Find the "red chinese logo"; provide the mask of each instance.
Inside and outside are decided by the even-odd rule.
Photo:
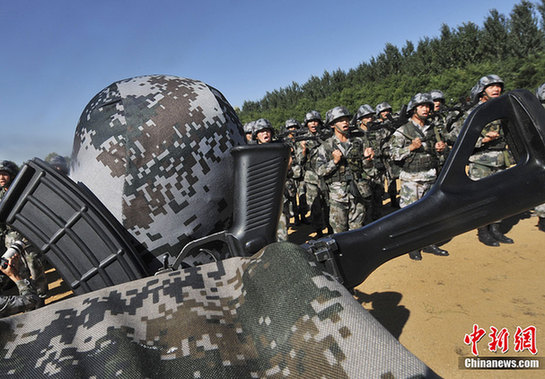
[[[533,355],[537,354],[536,339],[536,326],[528,326],[527,328],[523,329],[518,325],[516,331],[513,337],[514,341],[514,349],[517,353],[527,349]],[[490,330],[489,337],[491,341],[488,344],[488,350],[491,352],[497,352],[499,348],[502,353],[506,353],[509,349],[509,339],[510,333],[505,327],[500,330],[491,325]],[[465,334],[464,343],[471,346],[472,354],[478,356],[477,344],[486,334],[485,329],[481,328],[476,324],[474,324],[472,333],[468,334]]]

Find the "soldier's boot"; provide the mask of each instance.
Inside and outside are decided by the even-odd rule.
[[[420,250],[413,250],[413,251],[408,252],[410,259],[417,261],[423,260],[422,259],[422,258]]]
[[[537,226],[538,226],[538,230],[545,232],[545,218],[541,217],[539,217],[539,220]]]
[[[427,246],[422,249],[423,252],[430,253],[439,256],[447,256],[449,255],[448,251],[440,248],[436,245],[432,244],[432,245]]]
[[[499,242],[508,244],[512,244],[514,243],[513,239],[510,238],[506,236],[501,232],[499,228],[499,224],[495,223],[494,224],[490,224],[489,227],[490,233],[494,239],[495,239]]]
[[[486,226],[478,228],[478,238],[480,242],[488,246],[492,246],[495,247],[499,246],[499,243],[490,233],[488,226]]]

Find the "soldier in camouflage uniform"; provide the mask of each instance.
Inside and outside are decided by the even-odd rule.
[[[399,177],[400,169],[399,167],[391,157],[389,151],[389,147],[386,147],[384,151],[385,155],[389,158],[384,160],[388,182],[387,190],[390,198],[390,205],[394,208],[399,208],[399,204],[397,196],[397,186],[396,182]],[[375,110],[377,121],[381,124],[381,128],[387,131],[391,137],[392,131],[388,126],[391,123],[388,117],[392,112],[392,108],[388,102],[382,102],[376,106]]]
[[[249,144],[254,144],[255,142],[253,139],[253,128],[255,124],[255,121],[251,121],[245,124],[244,123],[243,129],[245,134],[246,142]]]
[[[385,154],[385,146],[391,134],[387,129],[383,128],[381,124],[373,122],[375,111],[370,105],[364,103],[358,110],[355,117],[355,121],[358,128],[366,138],[372,148],[374,153],[373,166],[372,170],[366,170],[367,174],[371,178],[370,183],[372,193],[371,202],[371,211],[369,212],[368,221],[372,221],[376,220],[382,216],[382,207],[383,197],[385,193],[384,188],[386,176],[386,166],[384,162],[388,158]]]
[[[328,187],[330,211],[329,221],[334,233],[338,233],[363,226],[366,211],[366,201],[371,195],[363,169],[372,167],[373,150],[369,146],[365,146],[364,142],[360,137],[350,138],[350,114],[346,108],[338,106],[327,112],[325,126],[333,129],[334,134],[323,142],[319,147],[316,162],[316,171],[324,180]]]
[[[408,104],[407,111],[410,117],[409,121],[394,132],[391,141],[391,155],[401,166],[400,179],[401,183],[400,198],[400,206],[404,207],[422,198],[436,180],[439,156],[447,154],[448,149],[445,142],[436,140],[437,128],[427,122],[428,117],[433,106],[431,96],[427,93],[417,93]],[[429,245],[422,250],[436,255],[447,256],[448,252],[434,245]],[[409,252],[410,258],[414,260],[422,260],[421,254],[419,250]]]
[[[328,227],[329,213],[327,187],[323,181],[316,172],[316,160],[319,147],[323,141],[321,138],[321,130],[323,123],[320,113],[316,109],[306,113],[303,126],[307,128],[306,136],[310,139],[301,141],[296,150],[296,158],[299,165],[303,167],[306,203],[311,209],[310,221],[312,228],[320,238],[323,234],[323,229]]]
[[[4,258],[1,266],[0,267],[0,271],[8,278],[15,283],[18,290],[19,295],[0,295],[0,318],[35,309],[40,303],[42,301],[39,297],[32,283],[29,279],[23,277],[22,272],[23,265],[18,254],[16,253],[4,262]]]
[[[23,241],[25,245],[23,256],[27,266],[21,268],[20,273],[24,279],[30,280],[31,277],[38,294],[43,301],[47,296],[48,286],[45,274],[43,259],[42,254],[33,246],[18,232],[7,225],[0,223],[0,239],[1,243],[0,250],[8,248],[17,241]],[[11,183],[15,178],[19,170],[17,166],[14,162],[3,160],[0,165],[0,201],[8,191]]]
[[[512,162],[512,158],[507,150],[507,146],[500,120],[496,120],[484,126],[480,137],[478,138],[475,149],[469,159],[469,177],[473,180],[478,180],[505,169],[509,167]],[[467,115],[464,119],[472,113],[475,108],[484,103],[501,95],[503,90],[504,84],[503,80],[497,75],[488,75],[481,78],[473,88],[472,93],[473,101],[478,100],[477,104],[467,111]],[[500,221],[477,229],[479,241],[488,246],[499,246],[499,242],[504,243],[512,244],[513,240],[503,234],[500,228]]]
[[[285,123],[283,134],[286,135],[283,141],[291,147],[291,164],[288,172],[285,186],[283,212],[287,218],[294,217],[294,221],[293,225],[298,225],[305,220],[305,208],[298,202],[298,198],[303,175],[301,166],[297,163],[296,154],[297,145],[294,140],[295,134],[302,126],[294,119],[288,119]]]
[[[545,204],[542,204],[536,207],[535,208],[535,212],[538,217],[538,222],[537,226],[540,231],[544,231],[545,233]],[[538,99],[539,99],[545,109],[545,83],[544,83],[540,85],[536,91],[536,95]]]

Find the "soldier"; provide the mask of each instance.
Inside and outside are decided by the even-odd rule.
[[[361,227],[365,219],[365,197],[370,197],[370,192],[365,186],[365,181],[362,177],[364,168],[372,167],[373,149],[364,145],[363,139],[357,137],[351,139],[349,126],[350,114],[346,108],[339,106],[327,111],[325,126],[333,129],[334,134],[323,142],[318,149],[318,155],[316,161],[316,172],[323,178],[328,187],[330,212],[329,221],[334,233],[337,233]]]
[[[545,232],[545,204],[542,204],[534,208],[536,214],[538,217],[538,225],[537,223],[538,230],[543,231]],[[545,109],[545,83],[544,83],[540,85],[536,91],[536,95],[538,99],[539,99]]]
[[[404,207],[422,198],[435,181],[437,174],[437,168],[440,155],[446,155],[448,149],[445,142],[436,140],[436,129],[427,121],[433,105],[431,97],[428,93],[417,93],[408,104],[407,111],[410,117],[409,121],[394,132],[391,141],[391,156],[401,164],[400,179],[401,183],[400,198],[400,206]],[[434,245],[429,245],[421,250],[437,255],[447,256],[448,252]],[[409,251],[410,258],[414,260],[422,260],[420,250]]]
[[[390,200],[390,204],[392,208],[397,209],[399,208],[399,205],[397,197],[397,186],[396,182],[399,177],[399,168],[392,159],[386,159],[385,161],[387,173],[388,185],[388,192]],[[389,131],[391,136],[391,132],[386,126],[390,124],[390,120],[388,116],[390,116],[392,112],[392,108],[388,102],[382,102],[376,106],[375,110],[377,119],[385,130]],[[389,155],[388,149],[384,152]]]
[[[385,122],[389,120],[388,115],[392,114],[392,108],[390,104],[386,102],[381,102],[383,103],[378,104],[375,109],[377,120],[380,122]]]
[[[24,258],[28,267],[28,272],[21,266],[20,274],[26,279],[30,279],[31,275],[37,290],[38,294],[42,300],[46,298],[48,288],[41,253],[31,245],[29,245],[27,240],[18,232],[5,224],[0,224],[0,240],[3,244],[2,248],[8,248],[17,241],[23,241],[26,246],[24,252]],[[0,163],[0,200],[4,197],[13,181],[17,175],[19,170],[16,164],[10,161],[5,160]]]
[[[2,263],[0,266],[0,271],[7,276],[10,280],[14,282],[18,290],[19,295],[0,295],[0,318],[35,309],[41,301],[36,292],[30,280],[26,279],[21,273],[22,263],[18,254],[16,252],[15,254],[6,259],[2,258]]]
[[[314,109],[305,114],[303,126],[307,128],[307,132],[308,140],[300,141],[299,145],[296,150],[296,158],[299,165],[303,168],[304,176],[303,181],[305,188],[305,203],[309,206],[311,211],[310,218],[310,223],[318,238],[322,237],[324,228],[328,227],[329,213],[327,187],[323,181],[316,172],[316,161],[318,149],[322,142],[321,134],[323,123],[320,113]]]
[[[246,142],[249,144],[254,144],[255,142],[253,139],[253,128],[255,124],[255,121],[251,121],[249,122],[244,124],[243,128],[245,135]]]
[[[305,215],[306,211],[297,200],[299,193],[303,176],[301,166],[295,162],[297,162],[295,158],[296,153],[295,134],[302,126],[294,119],[288,119],[285,123],[283,135],[286,135],[284,142],[291,146],[292,163],[288,171],[284,194],[284,204],[283,211],[287,218],[294,217],[294,221],[293,225],[298,225],[305,220]]]
[[[475,149],[469,159],[469,177],[473,180],[478,180],[505,169],[510,166],[512,159],[509,154],[501,125],[501,120],[495,120],[484,127],[480,137],[478,138]],[[502,93],[504,86],[503,80],[498,75],[488,75],[482,77],[472,89],[472,97],[474,101],[478,100],[477,104],[467,112],[467,116],[478,106],[492,99],[499,97]],[[479,241],[488,246],[499,246],[499,242],[511,244],[515,241],[504,235],[500,229],[500,222],[496,222],[480,228],[478,228],[478,237]]]
[[[370,183],[372,195],[371,200],[370,211],[366,221],[372,221],[376,220],[382,216],[381,212],[383,197],[385,193],[384,188],[386,176],[386,167],[383,161],[388,158],[384,155],[384,146],[390,136],[390,132],[386,129],[382,127],[380,123],[373,123],[375,112],[370,105],[364,103],[358,110],[355,117],[356,125],[363,135],[365,135],[369,145],[374,150],[373,167],[371,170],[366,170],[371,179]]]
[[[273,138],[273,132],[274,130],[269,120],[263,118],[259,118],[261,119],[256,120],[254,126],[253,124],[253,128],[252,139],[256,142],[254,143],[260,144],[269,143],[273,141],[272,136]]]

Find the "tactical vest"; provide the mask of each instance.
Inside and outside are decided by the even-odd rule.
[[[402,166],[403,171],[408,172],[417,172],[426,171],[433,168],[437,168],[438,164],[438,159],[435,153],[435,144],[436,142],[434,126],[430,127],[426,133],[419,131],[415,125],[410,121],[403,126],[403,133],[406,137],[410,137],[412,141],[416,138],[420,138],[423,144],[426,143],[426,147],[422,146],[418,149],[411,152],[410,156],[404,159]]]
[[[346,183],[353,180],[357,181],[369,178],[363,170],[363,141],[358,138],[350,139],[351,145],[347,153],[342,155],[341,159],[337,165],[337,169],[330,175],[324,178],[325,181],[328,185],[334,182]],[[336,149],[334,145],[328,144],[332,151]]]

